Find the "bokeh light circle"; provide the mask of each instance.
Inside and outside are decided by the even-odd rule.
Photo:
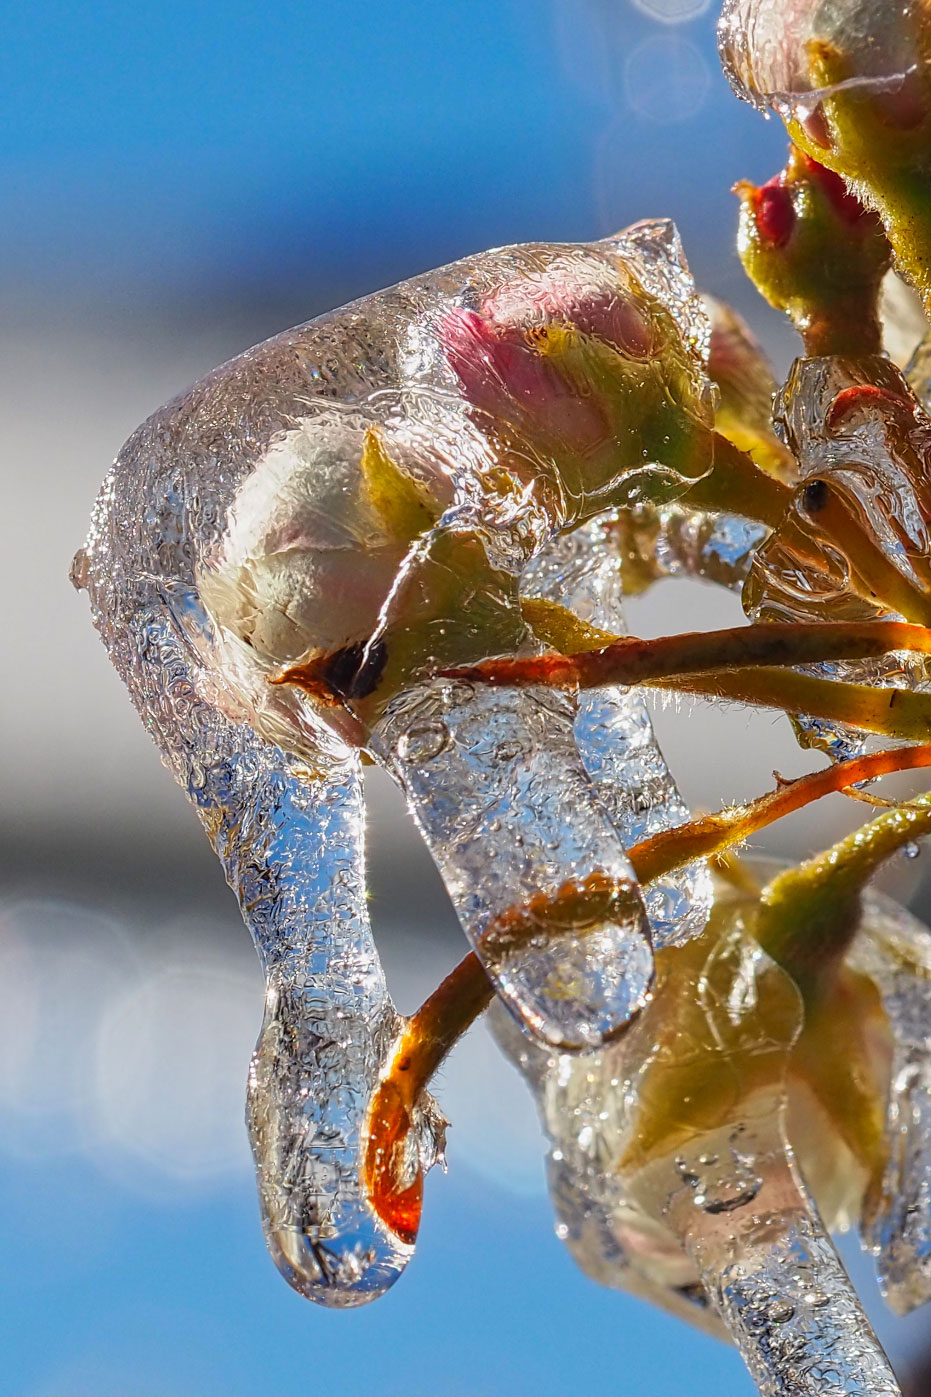
[[[704,57],[694,44],[677,35],[669,34],[656,34],[640,43],[627,58],[624,69],[625,94],[630,107],[638,116],[659,125],[671,125],[689,120],[703,107],[710,88],[710,75]]]
[[[710,7],[710,0],[630,0],[633,7],[650,18],[665,24],[674,25],[688,22],[706,14]]]

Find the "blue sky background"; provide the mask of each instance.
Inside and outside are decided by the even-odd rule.
[[[440,5],[413,0],[391,3],[165,3],[4,4],[0,81],[4,109],[0,211],[14,279],[45,290],[81,287],[119,306],[143,298],[258,297],[270,288],[315,301],[344,297],[485,246],[530,239],[584,239],[638,218],[668,213],[678,220],[701,274],[723,288],[739,276],[732,250],[735,208],[727,189],[739,175],[766,176],[781,163],[781,133],[733,100],[716,62],[711,11],[684,25],[659,24],[630,0],[486,0]]]
[[[65,575],[107,462],[137,421],[197,375],[254,340],[359,294],[483,247],[522,240],[594,238],[642,216],[673,215],[702,285],[740,303],[783,361],[792,339],[745,288],[733,248],[736,178],[765,179],[782,164],[782,132],[734,100],[716,64],[711,10],[679,0],[686,23],[665,24],[647,12],[677,0],[253,1],[4,0],[0,5],[0,394],[5,503],[0,529],[7,648],[18,676],[3,694],[5,807],[0,832],[0,1391],[31,1397],[245,1397],[284,1390],[407,1395],[634,1393],[639,1397],[738,1397],[753,1390],[731,1351],[634,1301],[600,1290],[577,1272],[553,1234],[533,1113],[520,1085],[477,1035],[446,1070],[439,1095],[452,1119],[449,1177],[431,1177],[419,1254],[394,1292],[369,1310],[336,1315],[313,1309],[279,1281],[262,1242],[242,1119],[243,1082],[262,1007],[257,967],[213,861],[108,669]],[[459,953],[449,913],[396,806],[371,841],[383,892],[374,902],[402,1007],[410,1009]],[[766,788],[773,765],[797,771],[799,755],[770,719],[737,721],[748,754],[721,775],[721,733],[699,713],[676,753],[698,755],[709,804]],[[902,1351],[907,1331],[887,1330]]]

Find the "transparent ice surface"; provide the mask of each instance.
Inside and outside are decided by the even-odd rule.
[[[902,0],[894,5],[884,0],[748,0],[726,0],[719,24],[719,47],[725,72],[736,93],[760,108],[771,107],[805,120],[821,100],[842,85],[880,93],[899,90],[905,76],[918,59],[917,30],[927,9],[925,0]],[[844,58],[845,78],[826,87],[813,62],[811,45],[815,40],[833,46]]]
[[[886,1126],[887,1163],[881,1187],[870,1203],[864,1221],[864,1239],[876,1257],[881,1287],[890,1306],[898,1313],[905,1313],[931,1300],[931,932],[887,897],[870,895],[863,928],[850,959],[877,983],[893,1031],[894,1047]]]
[[[436,679],[395,701],[371,734],[371,748],[399,780],[464,927],[506,1005],[544,1041],[569,1049],[593,1048],[618,1031],[644,1005],[653,975],[648,925],[632,866],[595,793],[574,741],[575,704],[567,695],[543,689],[506,690]],[[610,895],[570,905],[593,877]]]
[[[686,822],[690,816],[657,743],[645,701],[637,689],[610,686],[580,693],[574,722],[575,738],[583,761],[611,821],[626,848],[655,832]],[[595,520],[559,537],[528,566],[521,579],[522,595],[559,603],[593,627],[616,634],[624,631],[623,582],[617,551],[616,514]],[[655,947],[687,940],[703,929],[711,897],[710,873],[699,863],[655,880],[645,892],[645,904]]]
[[[919,588],[927,585],[931,540],[927,522],[931,515],[931,497],[923,464],[931,438],[931,424],[896,365],[881,355],[850,359],[836,356],[795,360],[775,407],[776,426],[797,458],[802,486],[813,480],[827,481],[847,502],[852,513],[898,570]],[[850,572],[846,559],[828,543],[822,546],[819,566],[800,556],[780,528],[756,552],[744,591],[744,607],[754,621],[869,619],[880,612],[849,590]],[[834,663],[810,668],[812,673],[855,682],[914,689],[926,684],[926,664],[919,655],[894,654],[874,660]],[[808,741],[839,760],[864,750],[866,736],[842,725],[804,717],[798,724]]]
[[[688,1253],[695,1258],[712,1298],[763,1397],[896,1397],[901,1391],[832,1243],[791,1165],[780,1152],[772,1160],[756,1155],[762,1185],[746,1218],[747,1204],[728,1215],[728,1231],[714,1227],[692,1230],[693,1216],[683,1223]],[[672,1203],[672,1216],[678,1216],[681,1208]]]
[[[621,554],[625,588],[635,592],[664,577],[687,577],[740,591],[746,581],[755,553],[769,533],[768,527],[736,515],[689,508],[687,499],[656,510],[638,508],[619,515],[615,524],[616,546]]]
[[[247,1120],[255,1159],[263,1224],[272,1256],[290,1284],[320,1304],[345,1306],[362,1303],[389,1288],[413,1252],[379,1221],[369,1207],[361,1175],[362,1135],[370,1094],[402,1024],[390,1001],[372,939],[364,900],[362,797],[358,757],[347,751],[320,749],[314,771],[258,738],[249,724],[230,721],[215,673],[204,666],[185,632],[195,623],[190,597],[140,579],[132,591],[94,593],[105,637],[119,666],[131,677],[131,692],[200,816],[252,933],[266,976],[266,1013],[249,1075]],[[424,1163],[429,1165],[434,1109],[425,1099],[417,1129],[424,1135]]]
[[[460,664],[528,642],[517,602],[520,570],[560,529],[650,489],[662,499],[682,491],[703,460],[685,461],[686,475],[641,448],[627,408],[651,393],[658,422],[706,441],[712,414],[702,366],[708,327],[671,224],[652,222],[591,245],[527,245],[472,257],[365,298],[259,345],[219,368],[149,418],[123,447],[103,486],[72,579],[89,592],[95,623],[147,729],[198,812],[235,891],[267,972],[267,1010],[249,1081],[249,1120],[267,1236],[277,1262],[295,1287],[326,1304],[355,1304],[386,1289],[412,1249],[371,1210],[361,1162],[369,1101],[402,1027],[385,987],[365,912],[358,749],[381,722],[375,745],[403,781],[465,922],[481,935],[492,931],[498,986],[526,1021],[552,1040],[584,1047],[614,1032],[644,1003],[652,971],[647,923],[624,850],[596,797],[573,740],[574,705],[560,695],[477,693],[423,679],[445,661]],[[580,349],[611,369],[614,396],[596,400],[532,348],[547,338],[553,353]],[[440,1124],[428,1099],[416,1104],[407,1142],[412,1177],[432,1163]],[[294,661],[326,661],[326,694],[267,682]],[[364,703],[386,666],[396,687],[394,708]],[[507,914],[523,901],[540,934],[509,937]],[[441,718],[450,739],[439,761],[423,729]]]
[[[765,526],[740,516],[688,510],[684,504],[665,507],[659,516],[660,528],[655,544],[654,559],[661,574],[672,577],[687,576],[715,583],[738,591],[745,581],[755,554],[769,531]]]
[[[747,929],[753,897],[716,881],[715,900],[705,936],[657,955],[657,986],[653,1002],[618,1043],[581,1058],[546,1052],[495,1011],[491,1020],[500,1044],[524,1074],[536,1098],[548,1140],[548,1178],[558,1229],[580,1266],[600,1283],[629,1290],[709,1329],[725,1325],[762,1393],[814,1397],[824,1394],[895,1394],[899,1389],[825,1230],[818,1208],[805,1185],[786,1131],[786,1106],[799,1096],[788,1117],[801,1132],[803,1153],[825,1155],[839,1146],[820,1116],[805,1130],[801,1124],[810,1099],[792,1074],[793,1052],[804,1022],[801,1000],[791,980],[766,956]],[[886,956],[876,949],[884,936],[872,899],[861,937],[867,959]],[[816,1173],[836,1193],[835,1173],[846,1167],[842,1151]],[[886,914],[898,929],[912,919],[894,907]]]

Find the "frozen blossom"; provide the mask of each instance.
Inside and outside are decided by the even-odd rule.
[[[647,918],[625,847],[661,808],[663,820],[684,814],[639,700],[618,693],[604,699],[620,748],[615,759],[598,752],[592,704],[547,691],[512,694],[431,678],[441,664],[542,647],[521,612],[521,574],[560,531],[633,496],[667,500],[708,467],[711,404],[701,364],[707,325],[669,225],[645,225],[602,243],[578,247],[525,246],[471,259],[386,291],[271,340],[221,368],[149,419],[126,444],[104,485],[73,576],[89,591],[97,627],[162,755],[198,810],[255,940],[267,977],[267,1011],[249,1077],[249,1120],[266,1234],[276,1263],[295,1288],[326,1304],[353,1304],[382,1292],[402,1270],[416,1237],[421,1179],[438,1152],[442,1120],[426,1095],[408,1112],[390,1163],[393,1198],[405,1198],[404,1213],[375,1205],[366,1159],[369,1102],[405,1031],[385,988],[365,909],[359,748],[366,748],[401,784],[467,931],[502,997],[523,1024],[551,1046],[590,1049],[609,1039],[645,1005],[654,970]],[[666,906],[666,934],[685,937],[702,926],[705,873],[678,875],[650,894]],[[607,552],[592,593],[592,620],[617,626]],[[558,594],[564,607],[581,602],[579,561]],[[270,684],[290,665],[307,676],[303,684]]]
[[[800,915],[778,924],[779,884],[762,869],[667,854],[696,831],[655,737],[641,687],[617,682],[619,657],[665,645],[625,640],[624,597],[663,577],[689,577],[741,592],[757,653],[786,652],[751,664],[730,631],[724,677],[748,670],[760,701],[789,711],[803,740],[840,759],[865,750],[865,732],[771,698],[775,680],[828,679],[877,703],[879,733],[902,691],[924,692],[931,579],[927,342],[904,374],[879,353],[805,355],[778,392],[758,345],[730,310],[698,298],[673,225],[660,220],[584,245],[531,244],[480,254],[367,297],[242,353],[151,416],[126,443],[104,483],[72,574],[144,723],[202,821],[254,940],[266,978],[265,1013],[248,1077],[247,1116],[268,1250],[290,1285],[321,1305],[352,1307],[384,1293],[411,1259],[420,1224],[425,1173],[442,1157],[445,1120],[426,1087],[445,1050],[493,997],[496,1033],[534,1092],[549,1142],[548,1174],[558,1228],[582,1268],[605,1285],[627,1288],[734,1340],[764,1397],[892,1396],[899,1389],[829,1238],[833,1229],[855,1224],[875,1255],[889,1304],[902,1311],[931,1298],[931,957],[928,934],[895,905],[854,892],[817,902],[837,858],[803,867]],[[814,143],[829,130],[822,104],[851,89],[902,122],[924,4],[907,4],[881,27],[868,0],[780,6],[731,0],[720,30],[729,74],[747,95],[785,110]],[[364,865],[363,756],[393,776],[437,867],[473,951],[412,1020],[394,1010],[368,921]],[[659,684],[715,694],[702,636],[668,637],[691,662],[650,676]],[[842,659],[799,665],[791,643],[821,644],[834,621],[868,623]],[[813,60],[843,38],[852,69],[827,81]],[[877,659],[879,618],[917,617]],[[846,201],[837,178],[801,156],[807,175]],[[583,684],[584,660],[601,665],[595,687]]]
[[[912,70],[922,61],[922,42],[928,23],[929,10],[925,0],[907,0],[891,5],[882,0],[792,0],[776,5],[770,0],[727,0],[718,30],[724,69],[738,93],[753,102],[795,112],[823,140],[823,132],[816,115],[819,102],[831,95],[832,89],[842,85],[892,102],[902,102],[902,91]],[[825,55],[837,55],[841,65],[835,73],[825,69]]]

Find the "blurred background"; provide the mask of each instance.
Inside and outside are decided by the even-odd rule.
[[[218,866],[126,699],[66,576],[99,483],[119,445],[141,419],[200,374],[251,343],[358,295],[481,248],[524,240],[589,240],[645,216],[674,216],[700,286],[739,306],[784,370],[794,350],[791,335],[746,286],[734,253],[735,178],[765,179],[782,165],[782,132],[733,99],[716,63],[713,8],[704,0],[470,0],[470,4],[150,0],[1,3],[0,124],[2,541],[5,653],[0,918],[0,1312],[4,1392],[40,1397],[252,1395],[308,1385],[353,1394],[636,1392],[646,1397],[752,1392],[735,1354],[627,1297],[600,1290],[576,1272],[554,1235],[543,1185],[542,1142],[528,1097],[481,1027],[456,1051],[438,1090],[451,1122],[448,1177],[430,1176],[420,1251],[398,1288],[367,1312],[316,1311],[279,1281],[262,1243],[243,1118],[245,1071],[262,1012],[259,970]],[[396,795],[376,778],[371,784],[372,913],[399,1007],[411,1010],[461,954],[460,932]],[[694,804],[712,806],[769,788],[774,767],[793,775],[814,764],[797,751],[783,720],[693,705],[657,714],[666,752]],[[664,584],[631,610],[639,634],[737,622],[737,601],[680,584]],[[869,1268],[844,1244],[871,1311],[900,1370],[917,1369],[927,1317],[894,1323],[878,1303]],[[790,854],[830,840],[857,816],[839,799],[774,831],[759,847]],[[890,872],[898,893],[926,905],[924,857]]]

